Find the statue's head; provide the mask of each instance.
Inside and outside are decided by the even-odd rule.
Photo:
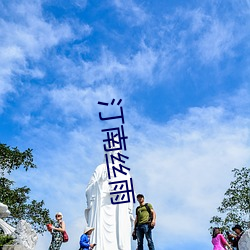
[[[4,218],[9,216],[10,215],[10,211],[8,210],[8,206],[0,202],[0,218]]]

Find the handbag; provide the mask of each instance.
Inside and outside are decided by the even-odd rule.
[[[151,230],[154,229],[154,226],[151,225],[152,221],[152,219],[149,219],[148,222],[148,226]]]
[[[46,227],[47,225],[47,230],[50,232],[52,232],[52,224],[47,224]]]
[[[134,240],[138,239],[137,238],[135,229],[132,234],[133,241]]]
[[[63,234],[63,242],[68,242],[69,238],[69,237],[66,231],[65,231],[61,234]]]

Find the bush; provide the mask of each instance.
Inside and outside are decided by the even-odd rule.
[[[0,234],[0,247],[2,247],[4,245],[12,245],[14,242],[14,238],[12,236],[8,235]]]

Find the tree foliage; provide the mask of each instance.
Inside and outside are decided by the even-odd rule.
[[[0,169],[1,173],[0,182],[0,202],[6,204],[11,212],[11,216],[5,219],[11,225],[15,226],[19,220],[23,219],[30,223],[36,231],[36,232],[41,233],[45,231],[46,229],[44,225],[52,221],[49,215],[49,210],[44,207],[44,201],[30,200],[29,194],[31,189],[26,186],[21,187],[17,188],[14,188],[14,182],[6,178],[5,175],[10,173],[18,168],[23,167],[26,171],[31,168],[37,168],[33,161],[32,149],[28,149],[23,152],[19,151],[18,148],[11,148],[5,144],[0,144]]]
[[[12,245],[14,242],[14,240],[12,236],[8,235],[0,234],[0,247],[4,246],[5,244],[8,245]]]
[[[1,167],[0,172],[2,176],[3,176],[6,171],[9,175],[13,170],[15,170],[23,166],[26,171],[30,168],[36,168],[36,166],[33,162],[33,160],[32,149],[28,149],[23,152],[22,152],[16,147],[11,149],[10,147],[5,144],[0,144],[0,165]]]
[[[235,169],[231,171],[234,173],[234,180],[230,184],[230,188],[224,193],[224,198],[221,204],[216,210],[223,216],[212,216],[210,223],[219,227],[225,230],[230,230],[233,225],[238,224],[242,226],[243,228],[247,228],[250,218],[250,168],[243,167],[242,169]]]

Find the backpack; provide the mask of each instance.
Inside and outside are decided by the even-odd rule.
[[[151,229],[155,228],[153,227],[155,226],[151,226],[151,223],[153,219],[153,215],[149,206],[148,207],[148,203],[145,203],[144,206],[146,207],[147,211],[149,214],[148,224]],[[139,205],[136,209],[136,214],[138,217],[138,210],[140,207]]]

